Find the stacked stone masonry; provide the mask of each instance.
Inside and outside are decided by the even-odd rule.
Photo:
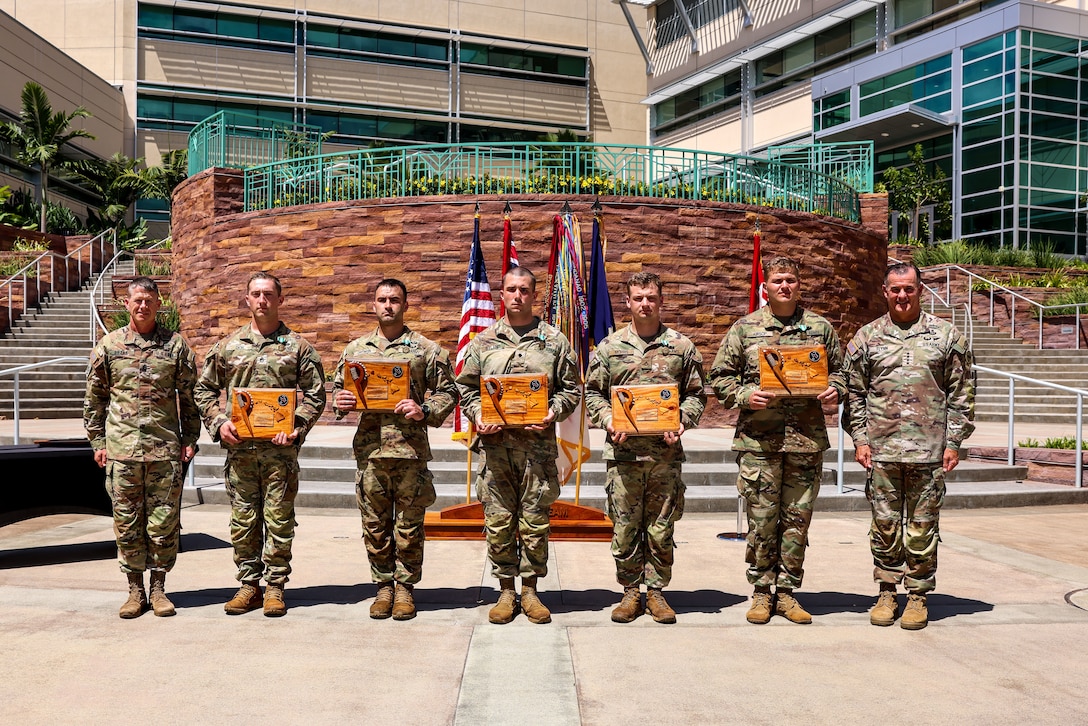
[[[374,283],[389,275],[403,280],[410,290],[407,324],[455,351],[477,200],[480,204],[481,241],[491,285],[498,289],[504,204],[509,200],[514,239],[521,263],[538,274],[538,312],[545,296],[554,217],[567,201],[578,219],[589,265],[594,197],[561,195],[511,196],[440,196],[339,202],[242,213],[242,176],[234,170],[209,169],[189,179],[176,190],[173,202],[173,294],[180,311],[184,334],[200,356],[248,318],[243,301],[245,279],[254,271],[265,269],[282,279],[286,299],[281,316],[313,344],[330,371],[346,343],[374,326],[371,306]],[[804,270],[803,297],[808,307],[832,320],[844,339],[886,310],[879,290],[887,256],[887,238],[865,226],[805,213],[748,205],[625,197],[602,197],[602,224],[607,243],[608,283],[618,324],[625,324],[624,280],[637,271],[659,273],[666,284],[663,320],[695,340],[708,367],[727,328],[748,310],[754,226],[760,225],[764,260],[781,254],[801,260]],[[715,406],[712,420],[722,421],[720,407]]]

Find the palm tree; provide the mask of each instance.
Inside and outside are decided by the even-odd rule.
[[[130,207],[143,193],[146,183],[143,176],[147,172],[138,167],[143,163],[143,158],[133,159],[121,153],[116,153],[107,160],[93,159],[79,160],[67,163],[65,168],[79,179],[84,187],[102,199],[102,204],[97,213],[91,212],[88,219],[88,226],[95,231],[112,228],[116,229],[122,224]]]
[[[173,191],[178,185],[188,177],[188,149],[177,149],[162,153],[162,165],[149,167],[141,174],[145,185],[144,196],[153,199],[162,199],[170,203]]]
[[[69,128],[76,118],[87,118],[92,115],[81,105],[71,112],[54,111],[45,90],[37,83],[30,81],[25,84],[21,94],[22,106],[19,121],[3,123],[2,128],[4,135],[18,148],[17,159],[21,162],[38,168],[40,177],[39,185],[41,202],[40,231],[46,232],[46,203],[49,171],[59,157],[61,148],[75,138],[95,139],[87,130]]]

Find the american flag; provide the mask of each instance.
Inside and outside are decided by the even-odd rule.
[[[475,214],[474,230],[464,294],[459,337],[455,362],[455,374],[459,375],[462,371],[467,346],[476,334],[491,326],[497,320],[480,243],[479,214]],[[452,438],[467,443],[471,442],[471,423],[463,414],[459,404],[454,411],[454,431]]]

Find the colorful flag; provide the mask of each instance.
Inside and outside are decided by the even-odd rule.
[[[512,231],[508,208],[504,213],[503,236],[502,269],[502,277],[500,280],[500,285],[506,274],[511,268],[519,266],[516,248],[512,239]],[[500,295],[498,313],[500,317],[504,314],[504,305]]]
[[[615,320],[606,278],[605,257],[606,241],[601,233],[599,216],[594,216],[591,250],[591,262],[588,289],[589,325],[589,339],[592,347],[596,347],[610,334],[615,331]]]
[[[589,318],[588,307],[583,276],[584,260],[578,220],[568,211],[555,217],[551,258],[549,264],[550,281],[547,301],[546,320],[557,327],[567,338],[575,354],[580,372],[584,372],[587,363]],[[565,484],[576,471],[581,463],[589,459],[590,453],[588,429],[583,407],[580,403],[571,416],[557,425],[556,432],[559,452],[557,466],[561,482]]]
[[[464,364],[464,359],[468,343],[480,332],[491,326],[497,320],[480,243],[479,222],[478,212],[474,221],[474,230],[464,294],[459,337],[455,361],[455,374],[460,374]],[[463,414],[459,404],[454,411],[454,431],[452,438],[467,444],[472,442],[472,424]]]
[[[768,295],[765,282],[761,258],[760,239],[760,232],[757,226],[754,236],[754,251],[750,293],[749,314],[767,305],[768,301]]]

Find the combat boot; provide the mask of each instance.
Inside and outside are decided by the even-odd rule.
[[[149,599],[155,616],[164,617],[175,615],[175,609],[173,604],[168,598],[165,593],[165,586],[166,572],[163,570],[152,570],[150,574],[150,588]]]
[[[489,610],[489,622],[496,624],[505,624],[511,622],[517,614],[518,608],[516,594],[514,587],[514,578],[500,578],[500,593],[497,603]]]
[[[891,626],[899,615],[899,609],[895,585],[881,583],[877,602],[870,612],[870,621],[873,626]]]
[[[772,595],[768,589],[756,588],[752,596],[752,601],[746,615],[747,622],[754,624],[765,624],[769,622],[772,612],[772,603],[773,599]]]
[[[127,573],[129,593],[128,598],[119,611],[120,618],[125,619],[130,619],[138,617],[147,609],[148,605],[147,597],[145,592],[142,572]]]
[[[413,586],[409,584],[396,583],[394,603],[392,609],[392,618],[395,620],[408,620],[416,617],[416,609],[413,597]]]
[[[900,624],[903,629],[912,630],[919,630],[925,628],[928,624],[928,612],[926,603],[927,601],[926,595],[917,593],[909,593],[907,601]]]
[[[652,617],[655,622],[666,624],[672,624],[676,622],[676,613],[668,604],[660,588],[648,588],[646,598],[646,606]]]
[[[637,585],[624,588],[624,593],[621,601],[617,607],[612,611],[611,617],[612,621],[622,623],[628,623],[633,621],[644,613],[644,608],[640,589]]]
[[[784,617],[794,623],[799,624],[810,624],[812,621],[812,617],[800,604],[793,596],[792,591],[788,590],[778,590],[776,594],[775,613]]]
[[[263,609],[265,617],[280,617],[286,614],[287,610],[284,600],[283,587],[283,583],[268,583],[266,587],[263,604]]]
[[[374,602],[370,605],[369,616],[374,619],[384,619],[388,618],[392,615],[394,594],[394,584],[391,582],[380,583]]]
[[[551,622],[551,613],[543,604],[540,600],[537,594],[536,589],[537,577],[531,577],[529,578],[522,578],[521,607],[530,621],[535,624],[543,624]]]
[[[227,614],[234,615],[242,614],[261,607],[261,590],[258,582],[243,582],[241,586],[232,599],[225,604],[224,609]]]

